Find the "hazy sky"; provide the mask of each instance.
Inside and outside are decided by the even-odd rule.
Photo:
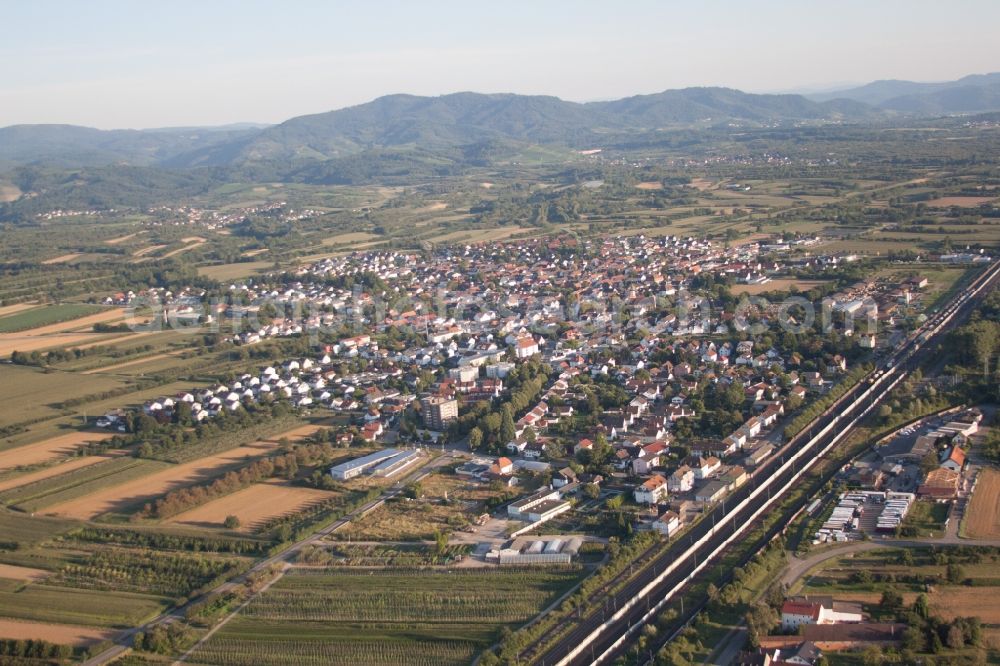
[[[816,89],[883,78],[943,80],[1000,69],[998,0],[763,0],[711,1],[545,0],[492,2],[415,0],[396,2],[164,0],[0,0],[0,126],[18,123],[69,123],[109,128],[220,124],[240,121],[271,122],[359,103],[390,93],[439,94],[464,90],[552,95],[579,101],[614,98],[694,85],[722,85],[757,92]]]

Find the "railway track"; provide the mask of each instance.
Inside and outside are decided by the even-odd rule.
[[[556,641],[529,646],[518,658],[526,663],[559,666],[608,662],[620,653],[634,633],[657,614],[659,610],[731,543],[740,537],[763,513],[774,505],[817,460],[831,449],[897,385],[916,367],[929,345],[937,336],[951,328],[972,305],[996,283],[1000,272],[1000,262],[994,262],[919,329],[915,331],[877,368],[846,392],[802,431],[793,437],[766,463],[754,473],[749,482],[729,495],[686,533],[664,548],[598,607],[593,604],[588,614],[554,629],[560,635]]]

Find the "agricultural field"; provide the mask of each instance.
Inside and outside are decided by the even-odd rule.
[[[971,538],[986,539],[1000,539],[1000,470],[993,468],[983,468],[978,477],[973,495],[965,513],[962,526],[964,535]]]
[[[107,591],[85,590],[69,587],[61,587],[32,583],[12,592],[0,591],[0,613],[4,618],[95,627],[124,628],[135,626],[154,616],[171,602],[168,598],[151,595]]]
[[[44,570],[5,564],[0,564],[0,579],[14,580],[18,581],[35,582],[43,580],[49,576],[50,572]]]
[[[118,457],[111,459],[105,459],[98,464],[84,467],[8,490],[0,493],[0,502],[21,511],[34,513],[85,497],[102,489],[140,479],[171,466],[167,463],[130,457]]]
[[[79,525],[75,522],[45,517],[31,516],[0,509],[0,541],[6,543],[17,544],[17,552],[29,548],[49,539],[63,535]],[[9,562],[9,555],[2,555],[0,561]]]
[[[255,261],[251,262],[240,262],[228,264],[211,265],[200,267],[198,270],[199,275],[216,280],[223,281],[241,279],[267,271],[273,267],[273,262],[261,261]]]
[[[113,638],[119,632],[112,630],[103,630],[99,628],[42,622],[30,622],[0,618],[0,637],[18,640],[42,640],[58,644],[77,646],[85,646]]]
[[[133,477],[128,469],[118,478],[110,477],[89,493],[46,507],[45,513],[61,517],[83,520],[92,520],[106,513],[124,514],[137,510],[145,504],[170,491],[219,476],[232,469],[241,467],[273,450],[277,445],[264,442],[235,448],[221,453],[177,465],[152,461],[142,461],[150,472]]]
[[[47,373],[37,368],[12,365],[0,365],[0,397],[5,407],[0,413],[0,428],[16,423],[29,422],[59,416],[61,412],[58,407],[59,402],[118,389],[125,385],[121,379],[110,377],[89,377],[67,381],[67,376],[57,372]],[[4,448],[4,442],[0,439],[0,448]],[[81,422],[77,419],[76,426]]]
[[[285,481],[267,481],[219,498],[170,518],[165,522],[198,527],[222,529],[224,521],[230,516],[235,516],[239,520],[240,530],[249,532],[273,519],[300,511],[329,497],[331,492],[295,486]]]
[[[402,664],[407,665],[468,664],[477,652],[497,639],[501,628],[521,625],[574,584],[582,574],[579,568],[538,570],[394,570],[354,573],[315,570],[291,572],[258,597],[191,656],[194,663],[224,666],[265,662],[273,664]]]
[[[72,325],[85,325],[92,315],[106,309],[99,306],[71,303],[57,305],[43,306],[22,311],[17,313],[0,316],[0,334],[5,334],[34,329],[37,334],[56,331],[50,330],[52,326],[57,326],[61,330],[65,330]]]
[[[0,450],[0,471],[9,470],[36,465],[54,460],[58,458],[71,456],[82,446],[88,443],[102,441],[111,437],[113,433],[105,432],[91,432],[80,431],[69,433],[34,443]]]
[[[73,458],[50,465],[36,471],[22,474],[6,474],[0,477],[0,493],[11,489],[40,481],[85,467],[106,461],[107,456],[87,456]]]

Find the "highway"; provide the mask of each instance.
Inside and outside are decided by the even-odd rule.
[[[844,438],[858,422],[876,408],[889,392],[914,369],[937,337],[954,326],[997,281],[1000,270],[1000,262],[994,262],[951,299],[946,306],[915,331],[872,371],[777,452],[755,472],[748,483],[733,492],[669,547],[646,553],[639,567],[641,571],[615,593],[607,596],[602,608],[593,611],[564,632],[556,643],[539,651],[537,646],[529,646],[519,657],[525,663],[554,665],[597,664],[613,661],[641,626],[655,617],[659,610],[731,543],[750,527],[759,516],[774,506],[816,460]]]

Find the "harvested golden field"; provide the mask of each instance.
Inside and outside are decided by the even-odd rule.
[[[146,476],[140,477],[119,485],[108,487],[85,496],[49,507],[44,513],[83,520],[90,520],[105,513],[123,510],[143,504],[173,490],[219,476],[232,469],[241,467],[273,450],[277,446],[272,443],[260,442],[240,447],[212,456],[170,467]]]
[[[166,522],[201,527],[222,528],[226,518],[234,514],[240,521],[241,531],[249,531],[255,526],[270,519],[300,510],[314,503],[331,496],[331,492],[315,489],[292,486],[286,481],[273,480],[260,483],[212,501],[168,519]]]
[[[996,197],[953,196],[952,196],[950,197],[943,197],[927,201],[926,205],[930,207],[976,207],[982,204],[994,201]]]
[[[979,475],[973,495],[965,514],[964,523],[964,530],[966,535],[972,538],[989,539],[1000,539],[1000,470],[992,468],[984,468]]]
[[[62,348],[69,348],[84,343],[100,344],[106,335],[95,333],[63,333],[40,336],[24,333],[12,334],[0,334],[0,357],[9,357],[11,353],[15,351],[28,352],[57,347]]]
[[[0,491],[6,490],[49,478],[61,474],[108,460],[110,456],[87,456],[83,457],[75,457],[65,462],[47,467],[37,471],[0,480]]]
[[[1000,595],[995,587],[944,586],[937,588],[928,595],[931,609],[934,613],[939,615],[947,621],[956,617],[974,615],[980,618],[984,625],[1000,625]]]
[[[636,188],[642,190],[658,190],[662,189],[662,184],[657,181],[649,181],[647,182],[641,182],[636,185]]]
[[[9,469],[21,466],[33,465],[51,460],[60,456],[71,454],[84,443],[101,441],[111,437],[112,433],[72,432],[35,443],[6,450],[0,452],[0,470]]]
[[[50,572],[43,570],[0,563],[0,578],[30,582],[42,580],[50,575]]]
[[[98,628],[15,620],[0,618],[0,638],[23,640],[43,640],[53,643],[80,646],[84,646],[113,638],[119,632],[111,630],[103,630]]]

